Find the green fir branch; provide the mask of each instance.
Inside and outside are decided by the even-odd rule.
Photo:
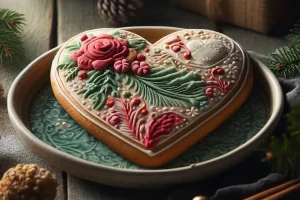
[[[14,32],[10,30],[2,30],[4,29],[0,30],[0,65],[5,64],[7,64],[13,62],[19,62],[24,53],[24,51],[22,39],[19,35]]]
[[[277,77],[282,78],[292,78],[296,77],[300,75],[300,48],[299,48],[295,46],[289,46],[287,47],[280,48],[279,47],[278,52],[270,53],[268,58],[267,60],[267,64],[270,69]]]
[[[300,19],[298,22],[294,24],[293,28],[290,30],[290,34],[286,36],[287,40],[289,41],[291,45],[295,46],[299,46],[300,44]]]
[[[288,114],[286,116],[289,122],[289,128],[288,126],[289,133],[283,134],[282,137],[278,137],[272,136],[271,141],[266,150],[265,148],[266,154],[266,161],[272,165],[272,171],[280,173],[285,175],[291,178],[295,178],[300,176],[300,118],[300,112],[293,110]]]
[[[23,31],[23,30],[22,26],[25,25],[24,20],[25,22],[24,15],[7,9],[0,9],[0,65],[15,62],[19,62],[24,53],[24,51],[22,39],[19,34]]]
[[[23,30],[23,25],[25,25],[25,20],[24,15],[8,9],[0,9],[0,30],[4,29],[13,31],[13,32],[17,33],[21,33]]]

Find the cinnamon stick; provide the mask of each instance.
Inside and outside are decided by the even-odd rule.
[[[289,192],[293,191],[299,187],[300,187],[300,179],[294,179],[278,186],[276,186],[274,187],[259,193],[253,196],[249,197],[243,200],[260,200],[265,198],[265,200],[271,200],[270,197],[274,198],[274,200],[276,199],[274,195],[279,195],[278,197],[281,195],[287,194],[287,192]]]

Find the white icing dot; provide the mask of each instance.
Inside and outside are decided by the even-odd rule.
[[[59,127],[60,125],[60,123],[56,123],[56,127]]]
[[[88,106],[87,109],[90,110],[91,110],[91,106]]]
[[[176,129],[179,129],[181,127],[177,126],[176,125]]]
[[[183,121],[186,122],[187,121],[184,117]]]
[[[167,111],[169,109],[167,107],[163,107],[163,111]]]
[[[85,105],[86,105],[86,101],[82,101],[82,104]]]
[[[180,110],[181,113],[186,112],[184,110]]]
[[[99,112],[96,113],[98,117],[99,116],[102,114]]]

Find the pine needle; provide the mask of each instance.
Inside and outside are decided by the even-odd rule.
[[[24,15],[22,14],[17,13],[17,12],[6,9],[0,9],[0,30],[7,29],[5,30],[10,30],[16,33],[21,33],[23,30],[23,25],[25,25],[24,21],[25,21]]]
[[[270,53],[267,62],[267,64],[270,69],[277,77],[284,78],[292,78],[296,77],[300,75],[300,48],[295,46],[287,46],[289,47],[278,48],[278,53],[274,52],[275,53]]]
[[[23,30],[23,25],[25,25],[24,20],[25,22],[24,15],[7,9],[0,9],[0,65],[6,64],[14,62],[19,62],[24,53],[23,43],[20,34]]]
[[[300,126],[300,112],[293,110],[288,114],[286,116],[290,124],[288,128],[289,132],[288,134],[283,134],[282,138],[272,136],[271,141],[266,150],[266,158],[265,160],[269,162],[272,166],[273,171],[283,174],[292,178],[300,177],[300,134],[299,130]]]
[[[22,38],[14,32],[10,30],[1,30],[0,33],[0,65],[15,62],[19,62],[24,52]]]
[[[295,46],[299,46],[300,44],[300,19],[296,24],[295,23],[293,27],[290,31],[290,34],[286,36],[287,40],[289,41],[291,45]]]

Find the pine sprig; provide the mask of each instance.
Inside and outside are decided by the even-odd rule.
[[[283,174],[292,178],[295,178],[300,176],[300,137],[300,112],[293,110],[288,114],[286,116],[290,124],[288,128],[289,133],[283,134],[281,138],[272,136],[271,142],[266,150],[266,159],[272,166],[272,170]]]
[[[14,32],[10,30],[0,30],[0,65],[10,63],[14,61],[17,62],[19,62],[20,58],[23,56],[24,50],[23,46],[22,39],[19,35]]]
[[[300,44],[300,19],[298,22],[294,24],[293,28],[290,30],[290,34],[286,36],[287,40],[289,41],[291,45],[295,46],[299,46]]]
[[[22,26],[25,25],[24,20],[25,22],[24,15],[20,14],[14,11],[11,11],[7,9],[0,9],[0,65],[15,62],[19,62],[24,53],[24,51],[22,39],[19,34],[23,31]]]
[[[24,21],[25,21],[24,15],[8,9],[0,9],[0,29],[6,28],[4,29],[10,30],[16,33],[21,33],[23,30],[23,25],[25,25]]]
[[[293,27],[290,31],[290,34],[285,37],[289,40],[289,44],[287,47],[276,49],[279,51],[277,52],[270,53],[267,62],[268,67],[269,67],[276,76],[283,78],[294,78],[298,76],[300,76],[300,19]]]
[[[294,46],[287,46],[289,47],[285,47],[278,49],[278,53],[271,53],[269,54],[269,58],[267,61],[267,63],[272,72],[278,77],[283,78],[292,78],[300,75],[300,50],[298,47]]]

